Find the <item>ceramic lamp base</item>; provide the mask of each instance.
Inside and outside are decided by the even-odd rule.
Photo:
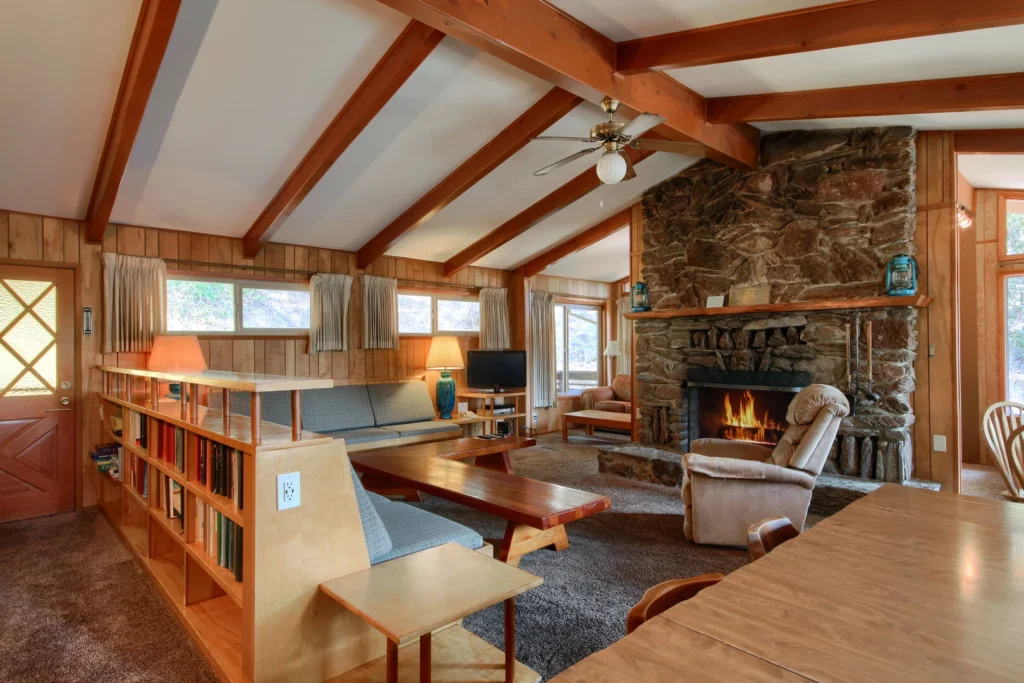
[[[456,403],[456,384],[449,371],[441,371],[436,386],[436,398],[437,406],[441,419],[451,419]]]

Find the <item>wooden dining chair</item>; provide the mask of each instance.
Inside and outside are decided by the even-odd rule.
[[[630,633],[647,620],[656,616],[672,606],[691,598],[703,589],[714,585],[723,579],[724,575],[716,573],[709,573],[685,579],[678,579],[665,581],[647,590],[641,600],[628,611],[626,622],[626,635]]]
[[[748,550],[751,561],[758,560],[779,545],[799,535],[800,531],[795,527],[787,517],[765,519],[748,527]]]
[[[994,404],[987,409],[982,420],[986,440],[991,454],[994,459],[1007,486],[1006,494],[1011,500],[1024,501],[1024,463],[1019,435],[1024,424],[1024,404],[1011,401],[1003,401]]]

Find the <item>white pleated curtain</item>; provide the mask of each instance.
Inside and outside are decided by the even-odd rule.
[[[397,279],[363,274],[361,278],[363,297],[363,349],[398,349],[399,343],[398,322]]]
[[[104,303],[104,330],[103,353],[134,352],[147,352],[151,349],[154,336],[163,333],[165,324],[166,263],[161,259],[103,253]]]
[[[349,275],[317,273],[310,278],[310,309],[309,354],[330,351],[347,351],[349,334],[348,329],[348,312],[353,278]]]
[[[631,363],[632,357],[632,341],[633,321],[625,318],[625,313],[631,312],[631,303],[630,296],[619,298],[617,305],[617,338],[620,344],[620,352],[617,363],[616,370],[617,374],[631,374],[632,367]]]
[[[499,350],[508,349],[510,345],[509,322],[509,313],[507,299],[507,288],[482,288],[480,292],[479,300],[480,308],[480,349],[485,350]]]
[[[554,296],[550,293],[536,291],[531,294],[531,329],[532,343],[533,405],[537,408],[555,407],[557,401],[555,343]]]

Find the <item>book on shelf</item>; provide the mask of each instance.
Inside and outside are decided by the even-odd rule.
[[[196,454],[194,478],[212,493],[230,498],[239,511],[243,509],[244,501],[242,492],[244,477],[244,454],[223,444],[194,435],[194,449]]]
[[[121,436],[123,432],[123,422],[121,416],[117,415],[110,415],[110,428],[112,433],[117,436]]]
[[[184,488],[179,482],[157,470],[156,508],[162,510],[168,519],[183,519],[184,501]],[[183,527],[178,533],[183,533]]]
[[[205,501],[197,500],[195,521],[196,539],[203,547],[205,553],[216,560],[217,565],[232,572],[236,581],[242,582],[242,528]]]
[[[133,436],[135,444],[141,448],[146,449],[148,441],[148,419],[142,414],[135,412],[129,412],[131,435]],[[116,430],[114,433],[119,434]]]
[[[185,429],[161,422],[158,429],[160,448],[160,457],[163,461],[172,466],[178,471],[184,473],[185,467]]]
[[[130,453],[130,463],[127,470],[128,474],[127,480],[125,483],[129,485],[144,499],[148,498],[149,484],[149,468],[148,463],[133,453]]]

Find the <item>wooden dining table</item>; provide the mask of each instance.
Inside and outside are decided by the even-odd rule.
[[[552,680],[564,683],[615,681],[918,681],[926,683],[949,681],[1024,681],[1024,505],[887,484],[690,599],[647,621],[630,635],[574,665]]]

